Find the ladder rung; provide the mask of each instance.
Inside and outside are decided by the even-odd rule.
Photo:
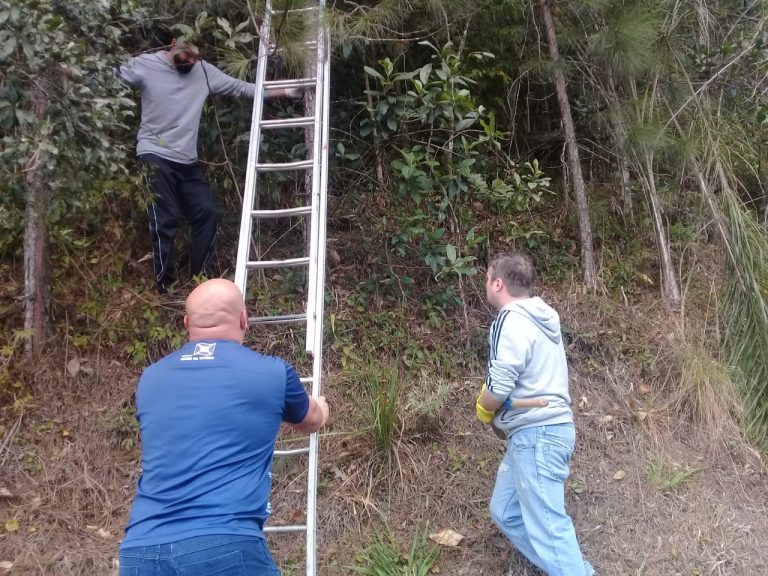
[[[301,383],[304,384],[312,383],[313,381],[313,377],[301,377],[300,380]]]
[[[270,526],[264,527],[263,532],[266,533],[278,533],[301,532],[306,532],[306,525],[285,525],[283,526]]]
[[[274,15],[279,15],[285,13],[299,13],[311,11],[321,8],[320,4],[315,6],[312,6],[300,8],[284,9],[274,9],[270,12]]]
[[[262,120],[260,124],[263,129],[290,128],[296,128],[313,126],[315,121],[314,117],[302,117],[266,120]]]
[[[271,218],[278,218],[305,215],[311,213],[311,206],[304,206],[299,207],[284,209],[260,210],[255,210],[251,211],[251,216],[254,218],[266,219]]]
[[[309,447],[302,448],[285,450],[275,450],[274,453],[275,456],[288,456],[309,453]]]
[[[250,317],[248,319],[249,323],[266,324],[274,324],[283,323],[298,322],[306,320],[307,316],[306,314],[292,314],[290,315],[278,315],[272,316]]]
[[[309,40],[311,41],[293,42],[291,43],[291,47],[306,47],[313,50],[317,49],[318,43],[316,40]],[[269,46],[270,53],[272,53],[276,50],[276,45],[272,42]],[[277,50],[285,50],[285,46],[279,46]]]
[[[284,163],[262,163],[256,164],[257,171],[266,172],[273,172],[297,170],[308,169],[313,167],[313,160],[304,160],[302,161]]]
[[[246,265],[248,269],[255,269],[278,268],[300,266],[307,265],[309,262],[309,257],[302,257],[298,258],[293,258],[282,260],[249,261]]]
[[[296,88],[305,87],[314,87],[316,84],[316,77],[307,77],[309,78],[289,79],[266,81],[263,84],[265,90],[268,91],[274,89]]]

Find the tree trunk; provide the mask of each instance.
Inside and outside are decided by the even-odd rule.
[[[32,333],[27,345],[27,352],[38,355],[43,351],[47,335],[50,303],[50,284],[47,223],[48,189],[43,179],[42,166],[39,153],[32,157],[26,167],[26,215],[24,245],[24,269],[25,279],[24,302],[24,329]],[[43,78],[39,77],[32,81],[32,96],[35,115],[40,125],[44,125],[48,104],[48,98],[42,86]]]
[[[554,65],[554,83],[561,113],[564,138],[572,184],[576,201],[580,235],[580,248],[582,281],[587,291],[594,292],[596,288],[596,276],[593,245],[593,239],[586,191],[580,164],[580,160],[573,121],[566,86],[565,76],[560,65],[560,59],[554,20],[550,7],[549,0],[539,0],[539,3],[550,55]]]
[[[631,189],[629,163],[625,154],[627,130],[620,109],[620,103],[615,81],[609,69],[606,74],[607,78],[607,84],[604,90],[604,97],[608,102],[609,108],[613,110],[611,116],[613,125],[614,143],[618,156],[618,166],[622,208],[621,209],[625,225],[634,221],[633,204]]]
[[[651,159],[646,159],[646,185],[659,255],[661,272],[662,293],[666,301],[673,307],[678,308],[681,303],[681,292],[675,269],[672,260],[670,248],[668,242],[660,204],[655,184],[655,177],[653,171],[653,165]]]
[[[374,162],[377,180],[380,184],[384,184],[384,175],[383,164],[381,156],[381,145],[374,119],[373,113],[371,112],[370,117],[372,124],[372,132],[374,147]],[[365,78],[365,83],[368,105],[370,109],[373,109],[373,100],[371,94],[371,89],[369,76],[366,73]]]
[[[633,201],[631,191],[631,186],[629,166],[625,157],[622,154],[619,158],[619,175],[622,204],[622,214],[624,219],[625,225],[634,221],[633,206]]]
[[[732,244],[725,220],[724,214],[714,191],[708,182],[701,166],[697,160],[692,160],[691,164],[701,194],[707,203],[711,211],[715,225],[720,235],[724,245],[729,252],[729,256],[734,265],[734,270],[740,281],[743,284],[732,250],[731,246]]]

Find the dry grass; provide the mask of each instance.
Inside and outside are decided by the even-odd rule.
[[[678,349],[678,363],[680,374],[677,386],[671,397],[672,408],[675,413],[687,419],[710,438],[710,443],[713,448],[721,447],[723,439],[739,437],[738,421],[741,411],[741,404],[736,383],[727,367],[713,357],[708,349],[702,343],[683,340]]]

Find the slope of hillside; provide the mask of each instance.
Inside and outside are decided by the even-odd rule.
[[[535,574],[509,547],[488,519],[487,504],[504,444],[474,419],[472,404],[482,380],[483,333],[491,316],[482,305],[469,310],[467,327],[446,319],[442,326],[429,326],[398,305],[374,299],[362,313],[344,295],[343,279],[337,274],[333,279],[328,317],[335,319],[326,341],[328,370],[325,384],[333,412],[332,424],[323,435],[319,510],[321,574],[349,574],[378,534],[405,552],[417,529],[432,532],[450,528],[465,537],[456,547],[443,547],[433,573],[449,575],[509,575]],[[761,575],[768,572],[768,479],[762,459],[728,431],[703,430],[684,420],[670,402],[675,376],[669,356],[676,343],[668,312],[648,293],[629,305],[601,297],[574,296],[572,285],[543,286],[543,295],[560,309],[567,337],[578,440],[566,497],[586,555],[602,575]],[[113,573],[118,545],[139,470],[139,450],[131,402],[141,363],[132,361],[124,342],[109,344],[106,336],[102,340],[54,342],[42,363],[17,363],[4,375],[12,381],[2,407],[0,499],[0,565],[9,574],[77,575]],[[166,325],[176,339],[182,311],[179,302],[127,285],[115,289],[105,305],[105,320],[138,311],[155,311],[144,330]],[[303,484],[300,462],[275,464],[275,522],[300,519]],[[395,427],[387,442],[372,433],[370,385],[387,379],[393,373],[400,386]],[[271,542],[286,574],[301,574],[302,545],[282,535]],[[290,334],[256,334],[254,345],[287,356],[295,342]],[[144,362],[160,354],[150,346]]]

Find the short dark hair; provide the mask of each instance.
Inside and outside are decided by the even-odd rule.
[[[519,297],[527,297],[531,295],[535,279],[535,270],[529,257],[521,252],[500,253],[493,257],[488,266],[491,279],[498,278],[502,280],[508,293],[512,296]]]

